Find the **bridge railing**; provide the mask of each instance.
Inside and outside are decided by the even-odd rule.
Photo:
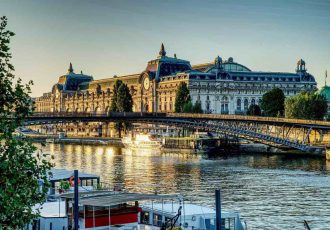
[[[268,117],[254,116],[236,115],[214,114],[203,114],[181,113],[167,113],[167,117],[177,117],[188,118],[209,119],[214,119],[233,120],[237,120],[256,121],[267,122],[290,123],[312,125],[310,124],[319,125],[330,126],[330,122],[328,121],[314,120],[294,119],[288,118]]]
[[[30,117],[36,118],[41,117],[39,118],[52,117],[129,117],[127,118],[136,117],[166,117],[167,113],[159,113],[139,112],[109,112],[105,113],[93,112],[36,112]]]
[[[87,112],[45,112],[47,113],[41,112],[43,113],[35,113],[31,116],[35,118],[42,117],[125,117],[129,118],[140,117],[158,117],[181,118],[204,119],[234,120],[247,121],[255,121],[271,123],[271,122],[278,123],[285,123],[294,124],[309,125],[326,126],[330,127],[330,121],[311,120],[295,119],[288,118],[268,117],[254,116],[236,115],[214,114],[204,114],[182,113],[160,113],[138,112],[109,112],[105,113]]]

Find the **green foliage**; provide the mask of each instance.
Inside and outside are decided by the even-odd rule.
[[[325,96],[320,94],[315,91],[311,91],[313,92],[302,92],[285,100],[285,116],[288,118],[313,119],[311,120],[323,120],[327,112],[327,102]]]
[[[45,201],[47,192],[49,185],[47,173],[52,166],[48,160],[48,155],[42,153],[36,149],[29,140],[15,135],[14,134],[15,129],[22,125],[25,119],[32,114],[34,106],[33,101],[30,96],[32,81],[24,85],[19,78],[15,83],[14,67],[10,62],[11,56],[9,44],[11,38],[15,34],[6,29],[7,21],[7,17],[1,17],[0,22],[0,176],[0,229],[17,229],[29,223],[38,216],[40,210],[32,211],[32,207],[37,204]]]
[[[273,89],[267,92],[262,96],[262,100],[260,106],[261,110],[263,110],[264,115],[267,116],[276,117],[278,114],[279,113],[282,117],[284,113],[284,102],[285,98],[284,94],[282,90],[278,88],[273,88]]]
[[[251,105],[250,105],[247,111],[247,115],[254,116],[261,116],[261,110],[259,106],[254,104],[253,104]]]
[[[186,83],[181,81],[177,89],[175,103],[175,112],[179,113],[183,112],[184,108],[184,105],[190,101],[191,99],[190,100],[189,90]]]
[[[102,184],[101,183],[97,183],[95,186],[95,189],[98,190],[102,190],[103,188]]]
[[[195,113],[203,113],[202,107],[201,106],[201,102],[198,100],[197,100],[193,107],[192,112]]]
[[[65,181],[61,180],[60,183],[60,188],[64,190],[69,190],[70,189],[70,185],[69,181]]]
[[[133,102],[133,100],[129,89],[127,85],[120,80],[116,80],[113,89],[113,93],[111,101],[110,111],[113,112],[132,112]],[[121,132],[124,128],[125,131],[131,127],[129,126],[131,126],[129,122],[115,122],[115,127],[119,134],[119,137],[121,137]]]
[[[183,108],[183,112],[186,113],[191,113],[193,110],[193,105],[190,99],[189,101],[184,104]]]

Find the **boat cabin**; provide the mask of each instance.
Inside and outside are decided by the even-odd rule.
[[[69,192],[73,192],[73,186],[74,172],[73,170],[57,169],[53,169],[50,171],[51,175],[48,179],[51,184],[51,188],[49,190],[48,195],[53,195],[58,193]],[[92,190],[100,184],[100,177],[94,174],[85,173],[83,172],[79,172],[79,190],[84,191],[88,191]],[[69,182],[70,188],[66,191],[61,191],[60,185],[62,181],[65,181]]]

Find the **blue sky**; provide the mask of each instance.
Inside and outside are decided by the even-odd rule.
[[[305,59],[307,70],[315,76],[319,87],[324,86],[324,73],[327,68],[330,73],[330,1],[305,1],[299,0],[284,1],[254,0],[228,1],[162,0],[74,1],[34,1],[0,0],[0,15],[6,15],[9,20],[9,28],[16,33],[11,45],[16,74],[25,81],[32,79],[35,84],[33,88],[33,96],[37,96],[51,89],[52,85],[57,81],[59,76],[66,73],[71,61],[75,71],[93,75],[95,80],[120,75],[143,72],[147,62],[157,56],[162,41],[165,46],[168,55],[172,57],[175,52],[179,58],[189,60],[192,64],[196,64],[213,61],[218,54],[224,59],[231,57],[236,61],[254,70],[261,71],[294,72],[297,60],[301,58]]]

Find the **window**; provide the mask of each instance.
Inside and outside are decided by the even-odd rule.
[[[206,110],[208,113],[210,109],[210,105],[208,101],[206,103]]]
[[[248,99],[244,99],[244,110],[246,111],[248,108]]]
[[[237,110],[240,111],[241,111],[241,99],[237,99]]]
[[[216,228],[215,224],[215,220],[213,219],[205,219],[205,226],[206,230],[215,230]]]
[[[162,216],[157,214],[154,214],[153,217],[153,225],[156,226],[157,226],[161,227],[162,225]]]
[[[143,211],[142,213],[141,211],[140,217],[141,223],[144,224],[149,224],[149,216],[150,218],[149,212],[147,212]]]
[[[251,101],[251,104],[254,105],[255,105],[255,101],[254,97]]]

